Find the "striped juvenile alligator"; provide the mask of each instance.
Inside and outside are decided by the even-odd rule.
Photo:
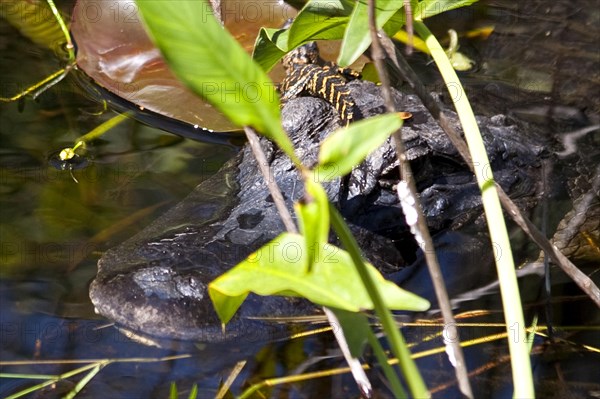
[[[282,62],[286,72],[286,76],[283,81],[280,88],[282,94],[281,101],[283,105],[290,100],[303,94],[321,98],[333,106],[337,111],[343,125],[346,125],[352,121],[356,113],[355,102],[346,84],[348,80],[360,78],[360,74],[348,68],[343,68],[331,62],[325,62],[320,58],[317,43],[311,42],[297,48],[285,55]]]

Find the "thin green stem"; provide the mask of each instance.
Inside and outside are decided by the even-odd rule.
[[[98,126],[88,133],[76,140],[75,148],[85,144],[80,143],[86,143],[90,141],[94,140],[98,138],[114,127],[128,119],[129,117],[128,113],[124,113],[115,116]]]
[[[72,42],[69,30],[53,0],[46,0],[61,29],[64,35],[66,42],[66,49],[68,56],[68,60],[69,64],[74,63],[75,61],[75,51],[74,46]]]
[[[399,379],[398,374],[394,371],[393,366],[388,363],[388,359],[382,347],[380,342],[372,331],[373,330],[369,329],[367,337],[369,343],[383,372],[390,384],[390,389],[395,396],[396,397],[408,397]]]
[[[49,87],[61,81],[66,75],[68,71],[68,68],[61,68],[39,82],[36,83],[19,93],[11,97],[0,97],[0,101],[5,102],[10,102],[18,100],[23,97],[30,93],[40,89],[36,95],[37,95]]]
[[[452,337],[457,337],[457,339],[445,340],[448,355],[454,367],[460,390],[466,398],[473,399],[473,394],[469,381],[467,367],[459,340],[459,336],[442,272],[434,249],[434,245],[422,207],[418,197],[417,186],[410,163],[407,158],[401,130],[398,130],[393,136],[393,142],[399,163],[400,174],[402,179],[398,184],[398,196],[405,214],[416,213],[416,221],[412,222],[407,221],[415,239],[423,251],[426,264],[430,274],[434,289],[446,328]],[[384,57],[384,51],[381,39],[384,34],[377,34],[375,20],[375,0],[369,0],[369,23],[372,41],[371,55],[381,81],[382,92],[388,112],[396,112],[396,108],[392,99],[388,75],[383,63]]]
[[[65,395],[63,399],[72,399],[91,381],[93,377],[99,373],[102,368],[106,365],[106,363],[102,363],[97,365],[83,378],[79,381],[73,389],[66,395]]]
[[[475,174],[482,193],[482,200],[491,240],[498,249],[496,256],[496,264],[507,328],[509,336],[508,344],[510,353],[514,387],[514,397],[521,398],[534,398],[535,394],[527,341],[524,336],[525,326],[520,296],[511,248],[499,198],[493,178],[490,174],[488,157],[472,110],[462,86],[444,50],[435,37],[421,21],[415,21],[415,28],[418,34],[424,39],[437,66],[447,86],[458,91],[452,98],[458,115],[464,131],[473,163]]]
[[[76,369],[50,379],[44,382],[25,389],[7,397],[4,399],[14,399],[19,398],[28,394],[44,388],[45,387],[53,384],[58,381],[66,379],[95,367],[99,364],[94,363]]]
[[[368,272],[367,268],[362,258],[359,246],[340,214],[334,207],[330,206],[330,216],[332,225],[343,245],[350,255],[357,270],[373,303],[375,311],[381,322],[385,333],[390,344],[392,352],[397,359],[405,377],[413,397],[418,398],[429,398],[430,394],[413,360],[406,344],[396,324],[390,311],[386,306],[382,296],[371,276]]]
[[[89,132],[75,140],[74,146],[65,148],[60,152],[59,157],[63,161],[71,159],[74,157],[77,150],[81,149],[85,150],[87,143],[100,137],[114,127],[128,119],[128,113],[120,114],[106,121]]]

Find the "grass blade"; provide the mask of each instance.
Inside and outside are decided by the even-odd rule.
[[[439,69],[446,84],[462,92],[451,96],[464,131],[474,165],[480,165],[474,168],[478,183],[482,193],[482,200],[491,240],[501,250],[501,256],[496,256],[496,263],[506,321],[507,330],[514,331],[508,335],[517,339],[508,339],[514,387],[514,397],[521,398],[533,398],[535,394],[527,341],[524,336],[525,326],[520,296],[510,244],[502,210],[493,178],[486,167],[490,164],[473,112],[460,82],[444,50],[435,37],[421,21],[415,21],[415,30],[425,41],[435,62]]]

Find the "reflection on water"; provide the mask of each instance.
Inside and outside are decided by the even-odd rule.
[[[0,355],[3,361],[23,361],[31,364],[13,366],[5,370],[16,373],[61,374],[93,362],[93,359],[118,358],[123,362],[108,365],[86,390],[82,397],[138,398],[167,397],[170,381],[177,381],[181,392],[188,391],[197,380],[202,381],[200,397],[214,397],[221,381],[226,379],[232,365],[260,349],[250,345],[232,350],[224,347],[215,347],[192,350],[192,356],[182,356],[176,360],[160,360],[176,356],[176,352],[136,344],[102,320],[95,320],[85,316],[75,317],[58,316],[55,309],[44,309],[51,302],[62,305],[65,299],[49,298],[55,290],[64,292],[73,288],[57,287],[57,283],[50,278],[46,280],[40,279],[21,280],[7,279],[0,284],[3,305],[1,318],[2,328]],[[0,390],[2,397],[30,385],[28,381],[17,379],[3,379]],[[53,390],[53,395],[64,394],[73,388],[73,384],[66,383]],[[57,359],[71,359],[80,361],[75,364],[48,361]],[[257,367],[250,358],[247,368]]]
[[[71,79],[67,79],[39,96],[36,101],[27,99],[22,110],[19,103],[0,104],[0,191],[1,237],[0,260],[0,360],[5,361],[34,361],[61,359],[100,359],[110,357],[157,357],[172,355],[171,351],[154,350],[131,341],[96,316],[88,297],[88,286],[96,271],[96,262],[101,252],[132,235],[186,195],[202,180],[216,171],[233,153],[232,148],[187,141],[159,130],[128,121],[111,130],[105,137],[92,143],[89,149],[89,166],[72,172],[80,184],[75,183],[68,171],[59,171],[48,163],[50,156],[114,115],[110,112],[100,116],[101,105],[87,99]],[[165,398],[170,382],[190,375],[182,370],[198,370],[198,360],[137,365],[116,364],[106,368],[98,377],[95,386],[89,388],[84,397],[151,397],[158,393]],[[1,78],[2,97],[11,96],[60,67],[52,52],[33,45],[0,18]],[[74,369],[73,364],[2,367],[2,372],[58,374]],[[203,389],[215,390],[228,371],[211,363],[201,366],[207,376]],[[33,384],[26,380],[1,379],[0,397]],[[68,391],[72,386],[59,384],[55,392]]]
[[[4,361],[34,361],[38,363],[3,367],[1,372],[59,374],[78,367],[70,364],[41,365],[41,360],[161,357],[190,352],[193,358],[149,363],[115,363],[100,371],[81,397],[167,397],[170,382],[176,381],[180,392],[186,393],[195,382],[201,386],[199,397],[212,397],[238,360],[248,361],[233,386],[234,393],[265,378],[340,366],[339,358],[330,356],[329,338],[296,340],[260,347],[158,349],[141,345],[125,337],[94,314],[88,295],[88,284],[95,274],[98,255],[141,230],[160,213],[189,193],[194,186],[217,169],[233,152],[228,148],[187,141],[131,121],[120,125],[90,147],[90,166],[72,172],[80,184],[76,184],[68,172],[56,170],[47,163],[50,155],[114,115],[97,115],[99,105],[87,99],[70,78],[41,95],[36,102],[27,98],[22,111],[18,103],[0,105],[0,195],[0,275],[0,358]],[[544,3],[532,8],[540,25],[532,36],[516,3],[496,2],[499,7],[487,13],[496,19],[498,32],[489,42],[474,43],[487,64],[467,78],[474,89],[484,87],[482,98],[492,98],[507,110],[522,109],[533,101],[545,102],[551,95],[553,102],[584,110],[582,121],[592,123],[598,118],[598,58],[589,57],[591,23],[598,23],[597,9],[588,14],[565,3],[556,5],[566,9],[552,13],[543,9]],[[589,395],[599,392],[598,355],[582,349],[581,344],[598,345],[598,331],[563,329],[560,336],[578,343],[546,351],[542,338],[536,338],[534,350],[540,397],[563,397],[574,390]],[[35,47],[0,19],[0,69],[2,96],[10,96],[60,67],[52,52]],[[484,348],[472,347],[466,353],[474,383],[483,396],[510,397],[508,353],[503,344]],[[554,319],[564,325],[585,325],[598,328],[600,314],[570,283],[555,287]],[[351,379],[347,375],[309,381],[298,386],[265,390],[274,397],[346,397],[348,390],[355,393]],[[519,56],[520,46],[505,44],[516,38],[521,41],[535,36],[535,43],[544,42],[543,50],[564,55],[551,58],[573,68],[572,59],[577,59],[584,72],[564,74],[554,60],[544,68],[533,67],[519,68],[519,63],[540,58]],[[418,360],[430,387],[436,387],[439,398],[454,396],[452,369],[444,356]],[[408,341],[417,341],[439,332],[441,327],[406,327]],[[1,397],[33,384],[23,379],[1,379]],[[504,329],[477,326],[462,329],[466,339],[500,332]],[[477,303],[464,306],[463,311],[485,308],[500,309],[496,298],[489,295]],[[570,38],[569,47],[581,46],[575,57],[564,57],[566,49],[551,47],[562,45],[558,31]],[[530,311],[542,309],[537,290],[529,292]],[[413,352],[442,345],[440,336],[417,348]],[[54,396],[67,391],[74,386],[64,383],[55,387]],[[522,85],[536,81],[538,89],[522,92]],[[564,18],[574,15],[582,20],[577,28]],[[484,322],[502,322],[501,313]]]

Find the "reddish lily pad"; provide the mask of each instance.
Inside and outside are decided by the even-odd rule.
[[[218,132],[225,132],[239,130],[213,107],[199,98],[179,81],[168,68],[160,52],[153,44],[143,27],[137,6],[133,0],[79,0],[73,11],[71,31],[77,46],[77,67],[94,80],[97,84],[139,107],[189,124]],[[291,11],[285,6],[276,5],[271,1],[246,2],[229,0],[222,0],[222,12],[226,27],[233,32],[249,53],[260,26],[280,26],[287,17],[291,16]],[[219,52],[219,43],[215,43],[215,52]]]

